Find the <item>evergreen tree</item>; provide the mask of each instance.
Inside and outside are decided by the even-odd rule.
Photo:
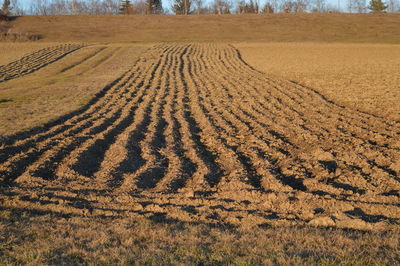
[[[172,8],[175,14],[180,15],[186,15],[190,14],[191,7],[192,1],[193,0],[174,0],[174,4],[173,4]]]
[[[388,6],[381,0],[370,0],[370,6],[368,8],[373,12],[383,12]]]
[[[122,0],[121,6],[120,9],[120,14],[133,14],[134,12],[132,5],[130,1],[131,0]]]
[[[164,10],[163,12],[162,1],[160,0],[147,0],[148,10],[147,14],[163,14]]]
[[[2,7],[2,11],[4,14],[5,15],[9,15],[10,13],[10,0],[4,0],[3,3]]]

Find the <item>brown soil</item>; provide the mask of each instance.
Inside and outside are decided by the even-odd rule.
[[[400,220],[399,196],[400,178],[400,125],[396,122],[340,106],[308,87],[271,77],[252,68],[243,61],[239,52],[233,46],[212,44],[160,44],[145,52],[131,69],[104,89],[85,107],[53,123],[4,139],[0,152],[1,200],[3,209],[25,209],[76,216],[117,217],[158,217],[186,222],[217,223],[241,226],[264,225],[306,225],[375,230],[398,228]]]
[[[335,103],[394,120],[400,121],[400,73],[397,69],[400,69],[400,46],[384,44],[350,44],[328,43],[252,43],[247,42],[234,44],[239,50],[244,60],[257,69],[272,75],[306,85],[317,90],[329,99],[333,99]]]

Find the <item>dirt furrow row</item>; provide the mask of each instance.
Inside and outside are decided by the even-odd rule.
[[[172,61],[168,70],[164,72],[166,84],[161,84],[161,86],[167,86],[168,94],[164,99],[162,104],[163,108],[162,121],[159,125],[164,127],[164,133],[162,137],[159,137],[159,145],[162,140],[165,147],[159,151],[164,157],[164,164],[166,159],[168,162],[168,167],[165,172],[165,175],[157,183],[153,190],[165,193],[166,192],[175,192],[183,186],[186,181],[194,173],[189,170],[193,170],[194,164],[184,155],[180,136],[177,120],[175,116],[176,110],[176,102],[173,100],[177,97],[176,92],[177,88],[176,83],[176,72],[178,68],[179,54],[179,49],[177,52],[171,55]]]
[[[103,51],[107,49],[107,48],[105,45],[104,47],[100,47],[96,48],[96,50],[88,55],[81,59],[77,62],[73,64],[69,65],[61,70],[60,69],[60,73],[63,73],[69,71],[82,64],[90,60],[95,57],[99,56]]]
[[[111,105],[115,105],[115,101],[123,96],[123,94],[119,93],[127,84],[127,82],[132,82],[131,79],[139,78],[140,69],[138,68],[127,72],[122,77],[118,78],[109,85],[104,88],[102,92],[95,96],[95,97],[88,105],[81,109],[57,120],[55,123],[51,123],[40,128],[36,128],[28,132],[24,132],[24,134],[18,134],[9,138],[10,140],[0,152],[0,162],[1,162],[11,155],[25,152],[36,145],[38,143],[53,138],[57,138],[58,136],[76,128],[94,119],[98,118],[98,116],[93,116],[93,114],[106,111]]]
[[[316,112],[316,115],[322,114],[326,117],[334,119],[337,124],[349,124],[362,131],[367,135],[371,133],[377,134],[383,137],[390,137],[389,135],[384,133],[386,129],[391,132],[395,123],[353,110],[339,106],[331,101],[325,98],[316,91],[296,83],[270,78],[264,74],[250,68],[235,56],[239,52],[235,49],[231,49],[232,56],[230,61],[225,63],[232,65],[233,68],[240,69],[239,71],[247,74],[246,76],[250,77],[253,83],[260,84],[258,82],[271,84],[276,90],[284,93],[299,105],[304,105],[306,110],[310,105],[314,107],[313,109],[308,108],[309,111]],[[281,90],[285,87],[285,91]]]
[[[400,222],[399,200],[400,168],[398,126],[390,121],[337,105],[312,89],[260,73],[242,60],[239,52],[231,45],[203,44],[161,44],[149,49],[126,73],[107,88],[88,106],[44,128],[18,135],[0,149],[0,178],[4,193],[0,193],[0,201],[6,206],[72,215],[76,217],[94,215],[114,217],[143,216],[159,219],[174,219],[189,222],[222,223],[237,225],[320,225],[367,230],[397,227]],[[113,52],[104,50],[103,56]]]
[[[43,153],[47,151],[49,153],[42,160],[45,164],[49,164],[54,168],[54,163],[58,163],[65,156],[60,156],[67,151],[72,152],[71,148],[78,146],[79,143],[93,139],[93,134],[98,134],[112,125],[114,121],[119,117],[120,109],[119,103],[131,101],[131,97],[135,96],[136,92],[129,89],[131,85],[141,87],[141,73],[137,68],[136,71],[127,75],[122,81],[118,83],[107,93],[111,97],[103,97],[108,98],[104,104],[105,99],[99,100],[104,103],[98,106],[92,115],[83,115],[76,124],[76,116],[65,122],[72,127],[60,131],[56,130],[57,134],[49,138],[49,134],[44,134],[41,140],[29,141],[34,145],[27,150],[17,153],[17,155],[9,159],[6,163],[2,165],[2,169],[18,169],[12,178],[16,178],[24,169],[24,165],[31,163],[39,157]],[[31,171],[40,174],[51,174],[46,170],[42,170],[40,166],[36,171]],[[58,158],[51,161],[48,159],[53,155]]]
[[[103,180],[110,187],[118,190],[119,191],[131,188],[134,182],[134,179],[128,177],[133,175],[135,171],[139,169],[145,162],[141,155],[141,150],[138,144],[139,141],[143,140],[150,122],[150,113],[155,101],[155,95],[159,92],[152,87],[156,81],[154,79],[156,72],[163,71],[161,64],[162,65],[167,63],[160,61],[156,68],[143,74],[144,78],[144,87],[146,87],[146,93],[141,96],[134,107],[135,111],[132,115],[132,123],[118,136],[116,138],[115,142],[111,144],[109,148],[104,155],[104,158],[98,170],[94,175],[97,179]],[[164,53],[169,50],[167,49],[162,52]],[[164,59],[168,62],[168,58]]]
[[[165,103],[165,99],[169,93],[169,88],[167,88],[167,84],[166,77],[164,73],[168,70],[168,66],[172,63],[170,54],[177,51],[173,48],[162,55],[162,63],[160,69],[151,78],[150,88],[152,92],[150,98],[152,101],[151,107],[148,111],[148,124],[142,138],[138,144],[144,163],[137,169],[132,177],[132,181],[131,188],[140,189],[147,189],[154,188],[159,180],[163,177],[168,166],[168,159],[163,155],[161,151],[165,146],[165,139],[163,133],[166,127],[166,123],[163,117],[163,111]]]
[[[180,170],[183,174],[173,179],[171,186],[175,192],[176,190],[192,192],[197,191],[208,190],[210,186],[206,178],[211,174],[209,166],[204,159],[204,154],[205,152],[202,146],[200,148],[197,144],[198,139],[191,124],[186,118],[185,104],[188,103],[184,100],[185,94],[182,88],[185,85],[182,81],[182,75],[181,54],[176,54],[174,57],[176,63],[173,68],[171,74],[171,87],[173,88],[170,119],[172,123],[174,131],[173,136],[175,143],[174,150],[181,160]],[[181,53],[185,52],[185,47],[182,48]]]
[[[92,138],[79,147],[66,158],[65,162],[60,168],[58,172],[61,174],[66,174],[70,176],[82,176],[91,178],[92,177],[102,176],[101,172],[104,172],[104,167],[109,168],[113,167],[116,163],[112,160],[111,164],[107,164],[109,156],[108,153],[120,136],[132,125],[139,103],[143,101],[143,98],[148,97],[149,90],[151,93],[151,86],[148,85],[148,81],[149,77],[154,75],[162,65],[162,60],[159,59],[147,73],[141,73],[141,80],[139,80],[137,84],[129,84],[126,90],[131,92],[133,97],[127,98],[122,101],[121,100],[116,103],[116,107],[123,114],[116,121],[105,130],[97,134],[93,134]],[[110,178],[103,178],[101,179],[106,180]],[[138,94],[136,89],[140,89]]]
[[[237,75],[232,75],[235,76]]]
[[[260,182],[267,177],[271,177],[271,174],[268,169],[271,165],[270,161],[259,159],[254,149],[250,146],[244,147],[244,143],[253,143],[259,145],[271,144],[271,140],[267,140],[264,136],[258,134],[250,128],[248,124],[241,122],[241,118],[230,109],[229,105],[217,100],[223,98],[220,94],[218,97],[212,97],[206,96],[211,94],[211,90],[216,90],[221,88],[214,83],[210,82],[210,78],[206,76],[204,78],[197,81],[203,85],[198,91],[198,97],[202,106],[201,108],[220,135],[220,140],[228,147],[234,151],[246,169],[247,171],[246,175],[249,180],[255,187],[260,188]],[[205,73],[200,67],[204,65],[201,61],[195,64],[194,72],[198,74]],[[279,186],[282,190],[283,185],[275,180],[268,181],[274,183],[273,187]],[[270,189],[271,187],[265,187],[265,189]],[[264,167],[259,167],[261,163]],[[204,82],[205,79],[207,83]]]
[[[76,124],[73,118],[72,121],[66,121],[66,125],[67,124],[71,125],[68,127],[59,126],[64,130],[58,131],[60,130],[55,129],[56,134],[52,135],[47,132],[42,136],[38,138],[34,138],[23,144],[29,144],[27,145],[20,145],[12,146],[16,154],[8,159],[3,165],[3,169],[13,165],[18,165],[19,170],[22,170],[21,166],[21,162],[25,162],[30,163],[34,157],[36,157],[44,152],[53,148],[57,144],[62,145],[61,139],[62,141],[68,136],[72,138],[79,132],[92,129],[91,128],[96,126],[95,123],[100,123],[107,118],[101,115],[104,113],[99,110],[96,116],[83,116]],[[115,104],[112,99],[108,105],[103,111],[107,113]],[[8,147],[4,147],[6,151],[4,153],[8,152]],[[114,96],[114,100],[118,97]],[[51,128],[50,132],[53,130]],[[119,87],[118,85],[115,87]]]
[[[19,60],[0,67],[0,82],[2,82],[31,73],[50,64],[75,51],[83,47],[83,44],[66,44],[40,50],[22,58]]]
[[[245,143],[251,143],[250,139],[257,142],[257,145],[263,145],[267,147],[274,146],[278,145],[275,151],[271,152],[273,154],[281,154],[281,156],[286,157],[288,152],[284,150],[288,147],[279,147],[279,140],[274,138],[275,136],[271,134],[269,136],[264,134],[264,132],[268,132],[268,130],[264,130],[267,128],[261,128],[257,125],[255,128],[253,121],[250,121],[244,116],[238,112],[237,106],[235,106],[233,110],[230,110],[231,101],[229,104],[224,103],[220,103],[214,104],[214,108],[220,108],[217,106],[225,106],[221,109],[228,109],[229,111],[225,112],[225,120],[229,119],[231,124],[239,125],[242,140],[238,140],[241,145]],[[210,85],[213,89],[213,91],[218,91],[219,88],[222,91],[221,87],[216,84],[211,83]],[[207,76],[203,79],[208,81],[214,79],[211,77],[207,77]],[[223,95],[219,95],[216,97],[208,97],[211,98],[216,98],[218,99],[223,98]],[[243,138],[247,138],[250,140],[243,143]],[[234,97],[239,97],[239,100],[243,98],[234,94]],[[281,141],[281,146],[287,144]],[[217,68],[215,65],[213,68]],[[224,113],[222,111],[220,114]]]
[[[200,91],[205,88],[196,80],[195,63],[197,58],[190,57],[190,60],[186,59],[187,69],[187,74],[186,78],[188,86],[188,91],[190,103],[189,105],[194,107],[194,118],[198,120],[198,124],[200,125],[203,132],[201,134],[203,142],[208,146],[210,151],[217,156],[216,160],[223,171],[224,176],[217,183],[212,185],[218,185],[218,189],[240,189],[249,188],[247,180],[251,174],[246,169],[246,165],[241,161],[240,155],[220,138],[220,129],[210,117],[208,112],[204,112],[204,106],[200,98]],[[192,55],[194,51],[190,51],[190,55]],[[206,133],[207,137],[203,134]],[[211,136],[214,139],[210,139]]]
[[[86,105],[82,108],[70,114],[64,116],[57,120],[42,127],[35,128],[26,132],[22,132],[8,137],[4,142],[6,148],[2,150],[10,154],[13,152],[21,152],[24,147],[28,146],[39,138],[47,138],[53,134],[59,133],[70,128],[73,125],[80,122],[81,120],[90,118],[95,113],[100,110],[104,110],[103,106],[107,104],[113,103],[113,99],[122,97],[122,95],[119,91],[130,86],[125,86],[127,82],[132,82],[134,75],[137,79],[137,73],[146,72],[149,67],[150,61],[146,59],[149,55],[145,52],[142,57],[140,57],[130,70],[126,71],[123,75],[119,77],[105,87]],[[12,150],[12,147],[7,148],[7,146],[12,146],[23,147]],[[0,161],[2,157],[2,154],[0,150]],[[157,51],[157,47],[153,48]]]

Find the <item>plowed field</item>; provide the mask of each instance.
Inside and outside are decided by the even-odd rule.
[[[49,64],[82,47],[84,45],[74,44],[65,44],[52,47],[44,48],[26,56],[25,56],[18,60],[10,63],[6,65],[0,66],[0,82],[8,80],[28,74],[33,72]]]
[[[269,76],[254,69],[242,60],[240,53],[233,46],[218,44],[161,44],[147,50],[127,72],[101,91],[88,105],[76,112],[46,126],[13,136],[4,142],[0,152],[0,164],[1,200],[4,207],[17,208],[72,215],[127,217],[148,216],[183,221],[240,225],[312,225],[371,230],[388,229],[399,226],[400,220],[400,123],[338,105],[311,88]]]

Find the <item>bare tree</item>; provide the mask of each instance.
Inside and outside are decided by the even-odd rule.
[[[134,11],[134,14],[141,14],[139,15],[147,14],[148,7],[147,5],[147,1],[145,0],[137,0],[132,3],[132,7]]]
[[[394,0],[388,0],[387,2],[387,6],[388,6],[386,10],[391,13],[400,12],[400,6],[398,1]]]
[[[325,8],[326,4],[325,0],[314,0],[314,6],[312,10],[314,12],[325,12]]]
[[[49,5],[47,8],[48,12],[48,14],[53,15],[64,15],[69,13],[67,5],[67,2],[63,0],[53,0]]]
[[[338,13],[342,12],[340,10],[340,5],[326,4],[324,12],[331,13]]]
[[[232,8],[232,4],[230,1],[226,0],[214,0],[213,5],[212,3],[213,14],[229,14],[231,13],[230,9]]]
[[[127,15],[134,14],[134,9],[130,1],[131,0],[123,0],[121,3],[120,10],[119,8],[119,13],[122,14]]]
[[[202,11],[204,4],[203,0],[194,0],[193,3],[194,1],[195,9],[195,13],[197,14],[201,14],[202,12]]]
[[[296,0],[292,1],[290,0],[286,0],[281,3],[281,10],[282,10],[287,13],[291,12],[296,13],[301,13],[306,12],[309,6],[309,1],[307,0]]]
[[[244,1],[246,0],[242,0],[238,2],[237,7],[237,11],[235,11],[239,14],[252,13],[259,13],[259,2],[256,0],[255,1],[251,0],[248,2]]]
[[[32,2],[31,5],[30,10],[31,8],[31,14],[36,15],[48,15],[49,11],[48,9],[49,5],[46,0],[36,0]]]
[[[147,0],[147,14],[163,14],[163,9],[161,0]]]
[[[275,11],[271,3],[268,2],[266,3],[265,4],[261,11],[263,13],[274,13]]]
[[[103,10],[104,14],[109,15],[114,14],[118,14],[119,10],[119,1],[117,0],[103,0],[102,4],[103,6]]]
[[[280,2],[279,4],[280,0],[269,0],[268,2],[271,6],[275,13],[279,12]]]
[[[366,11],[366,4],[365,0],[348,0],[348,12],[353,13],[365,13]]]
[[[172,7],[173,12],[178,15],[187,15],[191,13],[191,10],[192,0],[174,0]]]
[[[24,15],[25,13],[24,9],[23,9],[18,0],[11,0],[12,12],[15,15]]]
[[[367,9],[367,5],[365,0],[355,0],[355,8],[358,14],[359,13],[365,13]]]

